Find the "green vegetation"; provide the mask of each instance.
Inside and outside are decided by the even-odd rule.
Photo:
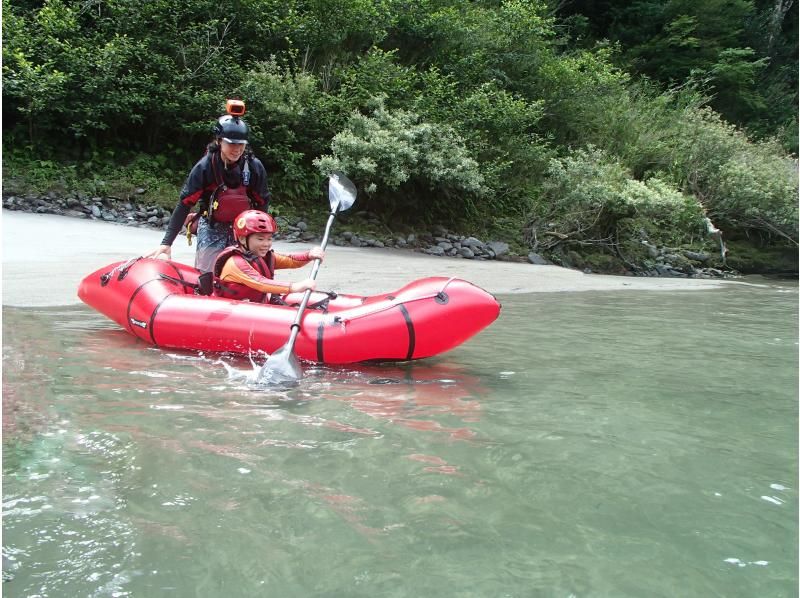
[[[180,3],[149,1],[3,0],[3,163],[5,188],[76,191],[92,195],[123,196],[143,187],[144,199],[171,209],[185,173],[203,151],[212,123],[229,96],[245,99],[254,149],[269,169],[277,214],[313,212],[325,174],[336,167],[347,172],[360,188],[359,208],[377,215],[386,229],[399,230],[442,224],[459,232],[501,237],[520,251],[533,250],[607,270],[645,265],[647,244],[699,250],[710,246],[705,217],[737,243],[730,247],[767,256],[795,252],[798,244],[797,167],[797,3],[786,1],[720,0],[620,1],[557,3],[553,0],[423,0],[411,3],[394,0],[259,0],[230,4],[199,0]],[[750,255],[748,263],[769,263]]]

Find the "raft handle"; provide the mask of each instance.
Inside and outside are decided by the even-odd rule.
[[[138,260],[142,259],[142,256],[131,259],[122,266],[119,271],[117,278],[118,281],[122,281],[127,275],[130,269]]]

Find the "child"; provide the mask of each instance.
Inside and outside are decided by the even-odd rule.
[[[227,298],[269,303],[272,296],[315,289],[315,281],[310,278],[294,283],[273,281],[275,269],[300,268],[314,259],[324,259],[324,253],[319,246],[305,252],[286,255],[275,253],[272,249],[273,234],[278,231],[277,223],[270,215],[258,210],[246,210],[233,220],[233,234],[237,244],[227,248],[218,256],[214,266],[214,274],[221,283],[215,294]]]

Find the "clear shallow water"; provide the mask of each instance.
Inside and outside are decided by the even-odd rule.
[[[85,307],[3,310],[3,531],[5,592],[10,596],[768,596],[796,596],[798,579],[798,358],[797,285],[773,285],[680,293],[649,292],[507,295],[500,319],[475,339],[444,356],[411,364],[308,369],[299,388],[256,393],[246,383],[253,366],[246,360],[149,349]]]

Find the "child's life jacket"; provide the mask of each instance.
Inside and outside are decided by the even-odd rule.
[[[215,295],[226,298],[256,302],[270,302],[272,296],[289,294],[291,287],[291,283],[275,281],[273,277],[276,269],[295,268],[301,267],[311,260],[308,251],[286,255],[276,253],[271,249],[263,259],[237,245],[224,249],[217,258],[214,268],[214,275],[222,283],[219,288],[215,288]]]

